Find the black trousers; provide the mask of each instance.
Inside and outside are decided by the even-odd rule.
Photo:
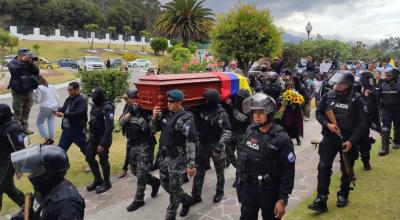
[[[371,144],[369,136],[370,135],[370,131],[368,128],[368,130],[363,137],[360,138],[358,145],[358,150],[360,154],[362,162],[363,161],[369,161],[370,157]]]
[[[18,189],[16,187],[13,179],[15,172],[10,161],[7,162],[9,163],[0,165],[0,209],[1,211],[3,194],[6,193],[10,199],[14,201],[17,205],[21,207],[24,203],[24,194]]]
[[[320,158],[318,166],[318,181],[317,190],[319,195],[328,195],[332,171],[332,165],[335,158],[342,148],[342,142],[338,136],[334,134],[328,133],[330,134],[325,134],[320,144],[318,153],[319,153]],[[344,170],[343,160],[340,160],[341,178],[341,182],[339,194],[345,197],[348,197],[351,181],[348,176]],[[349,156],[350,164],[353,168],[354,162],[358,157],[357,145],[353,147],[349,152]],[[347,141],[349,136],[344,136],[343,142]]]
[[[382,107],[381,110],[382,131],[382,138],[389,138],[392,126],[392,122],[394,126],[396,129],[400,128],[400,113],[399,115],[400,109],[400,105],[395,105],[397,106]],[[394,134],[395,135],[393,139],[395,144],[400,144],[400,138],[397,133],[396,131]],[[384,135],[385,131],[387,135]],[[389,140],[385,140],[388,142],[389,144]]]
[[[131,145],[127,143],[126,148],[126,153],[123,167],[122,169],[126,171],[128,170],[128,166],[130,161],[130,152],[132,148],[132,146]]]
[[[273,220],[278,219],[274,217],[274,211],[275,205],[278,200],[278,189],[268,189],[264,187],[261,187],[255,184],[244,182],[244,184],[240,190],[241,202],[241,213],[240,220],[257,220],[260,208],[262,212],[262,218],[265,220]]]
[[[109,151],[108,147],[105,147],[104,151],[100,153],[97,153],[98,142],[91,140],[90,139],[87,145],[85,154],[86,158],[86,160],[88,163],[92,173],[96,181],[102,181],[104,177],[104,182],[109,183],[110,181],[110,164],[108,159],[109,157]],[[103,174],[103,178],[101,178],[100,170],[99,167],[99,163],[100,163],[102,170]],[[95,157],[98,156],[99,158],[99,162],[98,162]]]

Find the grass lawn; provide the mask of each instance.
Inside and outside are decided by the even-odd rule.
[[[77,146],[72,145],[68,152],[70,163],[71,165],[68,171],[66,178],[72,182],[78,187],[84,187],[89,184],[93,181],[93,177],[91,172],[84,172],[84,169],[88,166],[83,155]],[[114,131],[113,136],[113,143],[110,149],[110,153],[111,175],[115,175],[121,171],[123,163],[125,158],[126,146],[126,138],[121,135],[121,132],[115,133]],[[3,196],[3,207],[1,212],[1,216],[2,215],[15,212],[18,208],[8,197],[5,193]],[[20,180],[15,180],[17,187],[24,192],[32,192],[32,188],[30,183],[28,179],[25,174]],[[39,135],[36,134],[32,136],[32,143],[41,143],[43,140],[40,139]],[[60,130],[57,130],[55,140],[58,141],[60,136]]]
[[[57,70],[58,74],[56,75],[49,76],[45,76],[45,78],[48,82],[49,83],[55,85],[71,81],[75,80],[77,78],[76,75],[76,74],[63,70]]]
[[[112,58],[121,57],[121,52],[102,51],[98,53],[90,53],[85,51],[88,47],[88,42],[78,42],[56,41],[32,41],[20,40],[18,48],[30,48],[34,53],[33,46],[35,43],[40,45],[39,51],[39,56],[55,61],[61,58],[70,58],[79,59],[83,56],[91,55],[94,56],[98,56],[105,60],[108,58]],[[145,50],[149,54],[147,55],[137,54],[138,58],[147,59],[151,61],[153,65],[158,65],[158,61],[161,56],[155,56],[149,45]],[[127,50],[137,51],[137,52],[141,51],[141,46],[137,45],[126,45]],[[94,49],[103,49],[107,48],[108,44],[98,43],[94,42]],[[117,44],[111,44],[110,49],[117,50],[123,49],[123,45]]]
[[[328,203],[328,212],[319,215],[308,209],[307,205],[315,198],[315,194],[305,200],[295,209],[290,212],[285,218],[287,220],[336,220],[346,220],[361,219],[369,220],[392,219],[400,219],[400,211],[399,207],[400,201],[400,192],[399,188],[400,172],[400,150],[391,150],[389,155],[380,158],[377,154],[380,146],[380,141],[377,141],[371,152],[371,160],[372,170],[367,172],[362,169],[362,162],[358,160],[354,169],[357,178],[356,182],[356,186],[354,190],[350,192],[349,205],[345,208],[336,208],[336,193],[339,188],[339,174],[333,174]]]

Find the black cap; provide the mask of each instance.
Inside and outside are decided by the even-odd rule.
[[[167,92],[168,97],[168,101],[183,101],[184,99],[184,95],[182,91],[177,89],[174,89]]]
[[[26,55],[31,56],[32,54],[29,49],[25,48],[20,48],[18,51],[18,55]]]
[[[134,88],[130,89],[129,89],[127,93],[128,98],[136,98],[138,95],[138,90]]]

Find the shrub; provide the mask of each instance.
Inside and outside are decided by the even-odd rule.
[[[203,62],[196,64],[190,64],[188,68],[188,72],[191,73],[206,72],[207,64],[209,63]]]
[[[180,61],[174,60],[170,57],[167,57],[159,61],[160,74],[161,73],[165,73],[174,74],[183,72],[182,69],[184,62]]]
[[[81,91],[85,94],[89,94],[95,87],[99,86],[104,89],[105,93],[107,99],[114,103],[118,103],[121,99],[123,94],[129,87],[128,81],[130,74],[126,71],[121,71],[118,69],[114,69],[110,69],[100,70],[95,70],[87,71],[85,70],[78,72],[78,75],[81,79]]]
[[[122,56],[123,59],[128,62],[131,61],[138,59],[139,59],[139,56],[135,54],[131,53],[123,53]]]
[[[172,52],[172,59],[176,61],[180,61],[184,63],[188,63],[189,62],[191,58],[191,54],[189,49],[180,47],[179,48],[175,48]]]
[[[156,55],[159,55],[161,51],[164,55],[164,50],[165,52],[168,48],[168,40],[165,38],[157,37],[152,40],[150,44],[151,48],[152,48]]]

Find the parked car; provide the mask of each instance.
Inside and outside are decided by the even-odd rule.
[[[79,63],[78,61],[71,58],[64,58],[57,61],[57,62],[60,66],[61,67],[69,67],[74,69],[78,68]]]
[[[78,67],[81,70],[90,70],[101,69],[105,69],[106,67],[102,59],[98,57],[94,56],[85,56],[80,59]]]
[[[119,68],[123,63],[127,63],[126,62],[124,59],[120,58],[112,58],[114,59],[110,59],[110,63],[111,67],[115,68]]]
[[[127,65],[129,68],[144,67],[149,67],[151,66],[151,62],[147,60],[143,59],[136,59],[136,60],[128,62]]]
[[[39,68],[44,69],[56,69],[60,67],[59,63],[53,62],[47,59],[42,57],[38,57],[38,61],[35,62],[38,64]]]

